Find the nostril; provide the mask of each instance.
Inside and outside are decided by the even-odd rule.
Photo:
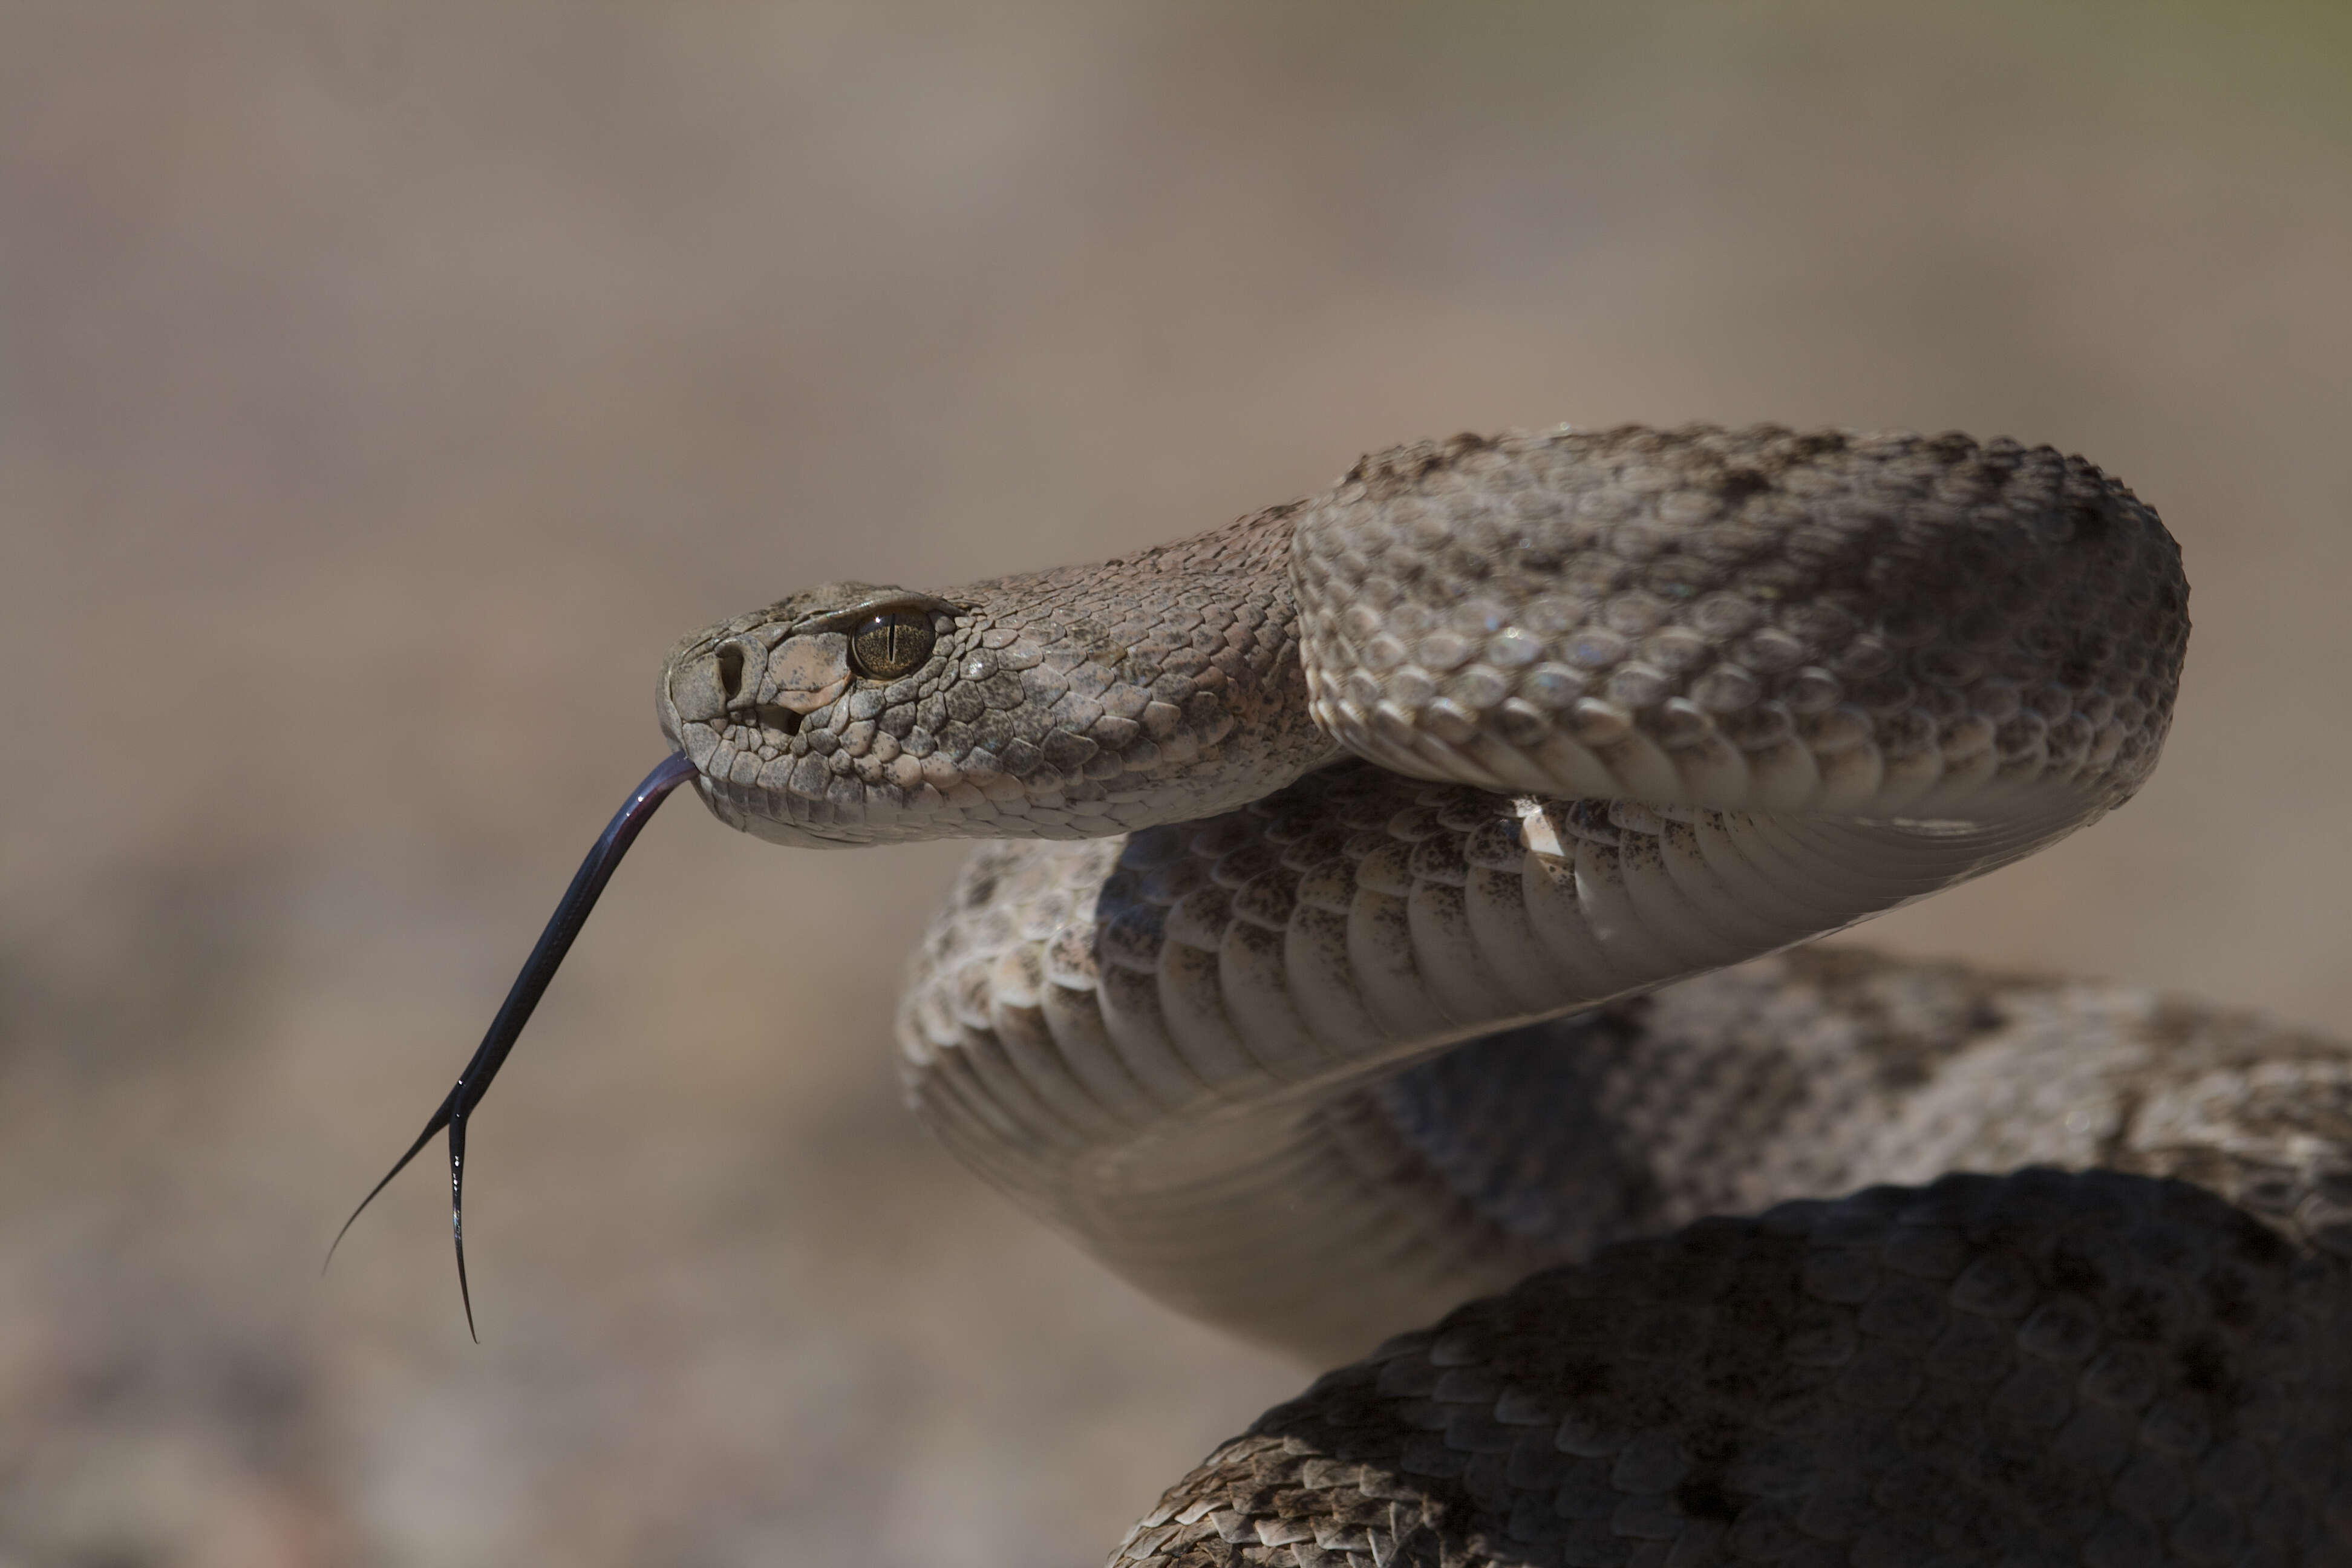
[[[742,648],[739,644],[728,643],[719,647],[716,653],[717,670],[725,699],[731,704],[740,696],[745,659]]]

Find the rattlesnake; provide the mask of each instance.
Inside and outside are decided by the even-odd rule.
[[[465,1124],[615,857],[655,801],[688,780],[724,823],[791,846],[985,837],[909,968],[897,1033],[910,1102],[965,1162],[1134,1281],[1192,1314],[1338,1370],[1209,1458],[1131,1531],[1113,1561],[1165,1564],[2352,1563],[2352,1052],[2110,988],[1784,948],[2018,858],[2121,805],[2149,774],[2167,732],[2189,627],[2179,552],[2150,508],[2079,458],[1969,437],[1631,428],[1427,442],[1366,458],[1328,493],[1127,558],[934,592],[826,584],[687,639],[664,666],[659,715],[674,746],[590,858],[480,1052],[415,1148],[448,1125],[455,1181]]]

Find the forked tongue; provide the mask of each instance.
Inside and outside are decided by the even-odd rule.
[[[462,1228],[462,1173],[467,1117],[482,1100],[623,856],[664,799],[697,774],[693,763],[682,753],[674,753],[658,764],[633,792],[590,849],[520,972],[477,1051],[417,1138],[352,1212],[330,1245],[327,1264],[353,1221],[438,1131],[447,1129],[456,1261],[469,1333],[478,1343],[467,1280]]]

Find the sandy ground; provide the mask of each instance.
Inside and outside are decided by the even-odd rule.
[[[470,1234],[482,1346],[465,1340],[432,1172],[404,1178],[319,1280],[331,1229],[442,1095],[589,837],[660,748],[647,700],[658,658],[680,634],[816,579],[855,575],[930,586],[1176,536],[1319,486],[1370,447],[1468,427],[1706,419],[2004,431],[2088,452],[2162,509],[2189,552],[2198,628],[2171,756],[2139,802],[2079,842],[1874,929],[1903,948],[2112,975],[2352,1028],[2343,925],[2351,523],[2352,28],[2334,5],[1762,5],[1068,8],[18,1],[0,5],[0,1565],[1087,1564],[1185,1467],[1303,1375],[1167,1315],[1033,1226],[935,1151],[898,1108],[886,1041],[892,976],[957,850],[786,855],[678,807],[652,826],[475,1131]]]

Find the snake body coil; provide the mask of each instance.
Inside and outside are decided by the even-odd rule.
[[[2164,1032],[2108,993],[1837,955],[1752,959],[1992,868],[2095,820],[2143,783],[2163,743],[2188,633],[2179,552],[2151,510],[2087,463],[2007,442],[1703,429],[1454,438],[1368,458],[1327,494],[1125,559],[933,592],[830,584],[688,639],[663,670],[661,720],[723,822],[789,845],[986,837],[911,965],[898,1029],[910,1100],[963,1160],[1125,1274],[1185,1310],[1323,1363],[1367,1354],[1213,1456],[1137,1528],[1118,1560],[1168,1563],[2352,1563],[2352,1381],[2347,1381],[2343,1131],[2294,1123],[2347,1100],[2347,1060],[2324,1041],[2258,1061],[2211,1017]],[[2250,1131],[2211,1102],[2259,1093],[2294,1122]]]

